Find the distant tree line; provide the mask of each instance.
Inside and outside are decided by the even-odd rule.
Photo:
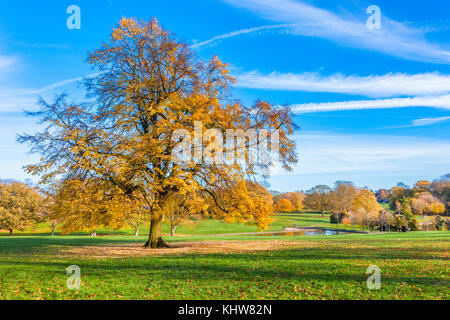
[[[411,188],[401,182],[391,189],[381,189],[375,192],[366,188],[358,188],[350,181],[337,181],[332,188],[326,185],[318,185],[305,192],[295,192],[281,193],[272,191],[276,212],[292,212],[304,209],[320,212],[323,217],[326,213],[330,214],[330,222],[339,224],[343,223],[345,227],[357,225],[362,229],[391,231],[389,230],[417,230],[419,226],[416,216],[432,216],[428,223],[438,229],[445,228],[444,220],[439,216],[450,215],[450,173],[432,182],[425,180],[420,180]],[[388,208],[382,207],[384,203]]]
[[[381,189],[375,192],[366,188],[358,188],[350,181],[337,181],[332,188],[325,185],[318,185],[305,192],[299,191],[282,193],[274,191],[269,192],[263,185],[249,180],[237,188],[224,191],[237,209],[244,208],[240,213],[227,215],[223,220],[231,223],[237,221],[236,216],[245,215],[239,222],[246,222],[245,212],[258,220],[261,226],[268,226],[272,220],[271,215],[275,212],[287,213],[308,210],[330,215],[330,223],[343,224],[345,228],[358,226],[363,230],[395,231],[416,230],[420,227],[416,216],[422,216],[427,227],[442,229],[446,227],[445,221],[441,216],[449,215],[450,195],[450,173],[434,181],[420,180],[411,187],[401,183],[390,189]],[[83,180],[72,179],[51,184],[44,189],[39,189],[32,185],[9,180],[0,180],[0,229],[8,231],[11,236],[17,231],[23,231],[43,222],[48,222],[53,236],[57,227],[61,233],[67,234],[79,231],[88,232],[95,236],[99,228],[107,227],[117,229],[127,227],[133,229],[137,237],[140,227],[150,223],[147,212],[146,202],[138,197],[123,196],[100,179]],[[174,235],[176,228],[181,225],[194,225],[197,221],[206,217],[220,218],[213,212],[214,203],[200,191],[190,193],[174,193],[167,201],[165,208],[165,222],[169,225],[171,234]],[[241,188],[245,188],[247,196],[242,203]]]

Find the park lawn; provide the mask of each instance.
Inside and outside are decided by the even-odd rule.
[[[108,246],[121,248],[121,252],[126,252],[124,245],[142,245],[146,237],[122,236],[107,236],[94,238],[86,236],[45,237],[35,236],[0,237],[0,299],[390,299],[449,299],[449,274],[448,253],[450,242],[450,232],[427,232],[358,234],[327,236],[288,236],[284,237],[242,236],[198,236],[166,237],[165,240],[173,246],[180,245],[188,241],[207,247],[212,244],[250,245],[256,241],[261,241],[286,244],[285,248],[271,251],[245,252],[185,253],[173,254],[168,250],[138,256],[110,257],[100,257],[79,254],[63,254],[68,250],[84,248],[102,249]],[[71,265],[77,265],[81,267],[82,283],[80,291],[67,289],[65,268]],[[381,290],[367,290],[365,271],[369,265],[378,265],[381,270]]]

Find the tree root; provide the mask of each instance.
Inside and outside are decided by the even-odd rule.
[[[150,240],[149,240],[144,244],[144,248],[150,248],[154,249],[163,248],[170,248],[170,247],[166,242],[165,243],[161,237],[159,238],[158,238],[157,242],[150,243]]]

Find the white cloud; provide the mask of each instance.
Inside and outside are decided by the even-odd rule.
[[[295,28],[289,27],[290,32],[300,35],[329,39],[343,45],[372,50],[395,56],[413,60],[447,64],[450,63],[450,50],[448,45],[444,47],[429,41],[425,38],[426,33],[421,29],[413,28],[390,19],[382,14],[382,28],[378,30],[368,30],[365,19],[360,17],[341,16],[335,13],[299,1],[287,0],[222,0],[234,6],[245,8],[260,15],[266,19],[279,23],[288,24],[297,24]],[[237,30],[236,34],[240,34]]]
[[[16,57],[8,56],[1,56],[0,54],[0,82],[6,82],[10,80],[10,74],[15,68],[17,64],[18,60]]]
[[[273,72],[266,75],[255,71],[243,73],[237,75],[238,81],[236,86],[244,88],[294,91],[327,92],[361,95],[372,97],[388,97],[402,95],[412,95],[416,96],[420,95],[443,94],[450,92],[450,75],[445,75],[437,73],[410,74],[398,73],[391,73],[383,75],[357,76],[339,74],[335,74],[328,76],[322,76],[316,73],[304,73],[298,74]]]
[[[412,121],[412,126],[416,127],[421,126],[426,126],[450,120],[450,116],[445,116],[447,117],[428,118],[424,118],[418,119]]]
[[[265,31],[271,30],[282,29],[293,27],[293,25],[289,24],[280,24],[278,25],[267,25],[263,26],[244,29],[239,30],[216,36],[208,40],[203,41],[195,43],[191,45],[191,48],[199,48],[208,45],[212,45],[218,42],[218,41],[237,36],[244,34],[246,34]]]
[[[450,120],[450,116],[444,116],[446,117],[426,118],[414,119],[410,125],[399,126],[387,127],[390,128],[403,128],[418,127],[429,126],[435,124],[436,124]]]
[[[0,70],[9,68],[16,63],[17,59],[14,57],[0,56]]]
[[[356,110],[379,109],[395,108],[414,107],[429,107],[446,109],[450,109],[450,95],[442,95],[440,96],[426,96],[420,97],[398,98],[387,99],[365,100],[319,103],[315,103],[295,104],[291,106],[294,113],[305,113],[324,112],[335,111]]]

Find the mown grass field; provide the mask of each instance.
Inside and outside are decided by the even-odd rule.
[[[151,251],[140,248],[146,238],[127,235],[131,230],[122,231],[125,235],[102,236],[95,238],[83,235],[59,236],[18,235],[14,237],[0,236],[0,299],[390,299],[449,299],[449,262],[450,232],[420,232],[381,234],[357,234],[326,236],[212,236],[208,234],[256,231],[254,227],[239,225],[225,225],[215,220],[207,220],[193,228],[181,228],[177,231],[185,236],[165,237],[166,242],[177,248]],[[326,226],[328,219],[316,214],[279,214],[270,229],[277,230],[292,224]],[[381,268],[381,290],[369,290],[366,286],[366,268],[372,264]],[[66,269],[70,265],[78,265],[81,269],[81,290],[69,290],[66,285],[67,278]]]

